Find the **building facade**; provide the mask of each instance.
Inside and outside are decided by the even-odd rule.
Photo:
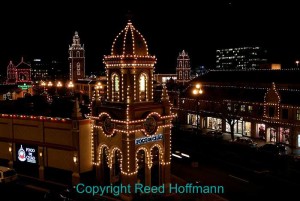
[[[191,79],[191,72],[190,59],[188,55],[188,53],[183,50],[179,55],[177,59],[177,65],[176,70],[177,78],[176,82],[179,84],[183,84],[184,85],[188,83]]]
[[[31,79],[31,65],[25,62],[24,61],[23,57],[22,57],[20,62],[15,66],[12,61],[10,61],[7,67],[7,79],[6,84],[31,84],[32,80]]]
[[[19,173],[27,174],[43,179],[52,179],[50,175],[45,173],[51,171],[51,169],[56,169],[56,174],[63,171],[64,178],[69,179],[64,182],[70,181],[74,184],[79,182],[81,173],[92,171],[93,167],[91,156],[91,136],[90,119],[83,119],[79,110],[78,101],[75,101],[72,118],[58,118],[39,116],[35,116],[8,114],[0,114],[0,163],[5,166],[8,163],[10,167],[14,167]]]
[[[224,70],[233,69],[257,69],[261,68],[261,66],[266,64],[267,62],[266,56],[266,52],[263,48],[259,47],[240,47],[236,48],[216,49],[216,69]]]
[[[180,98],[178,107],[179,121],[188,124],[202,128],[217,130],[230,133],[231,129],[229,121],[234,119],[233,132],[235,133],[254,138],[259,138],[271,143],[281,142],[289,145],[297,153],[300,149],[300,106],[298,101],[300,96],[300,85],[296,82],[297,78],[300,74],[300,70],[247,70],[243,71],[211,71],[203,76],[193,80],[185,92]],[[201,83],[204,93],[197,98],[192,94],[193,86],[197,83]],[[195,105],[199,105],[198,109]]]
[[[69,79],[74,82],[79,79],[81,79],[85,78],[85,52],[84,45],[81,45],[80,40],[80,38],[77,31],[76,31],[74,36],[73,37],[73,42],[69,47]]]
[[[94,161],[97,171],[97,176],[100,181],[107,184],[120,182],[124,184],[134,185],[134,183],[140,182],[146,185],[153,185],[166,184],[170,182],[171,143],[171,121],[173,116],[170,110],[171,106],[168,99],[165,87],[160,102],[153,102],[153,74],[156,58],[148,53],[148,49],[145,39],[129,20],[126,27],[118,34],[113,43],[111,54],[104,57],[104,63],[106,67],[107,85],[106,95],[107,99],[105,103],[99,103],[97,100],[93,106],[93,133],[95,145],[94,150]]]

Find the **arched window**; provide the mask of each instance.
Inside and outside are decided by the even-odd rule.
[[[118,101],[119,99],[119,87],[120,85],[119,80],[119,76],[117,74],[113,74],[112,77],[112,100],[114,101]]]
[[[179,71],[179,79],[182,79],[182,71]]]
[[[147,95],[147,78],[146,74],[141,74],[139,80],[139,90],[140,100],[142,101],[146,101]]]
[[[80,52],[78,50],[76,53],[76,57],[80,57]]]
[[[186,72],[185,70],[185,80],[188,80],[189,79],[188,74],[187,70]]]

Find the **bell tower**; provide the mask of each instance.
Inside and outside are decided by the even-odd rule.
[[[111,49],[111,54],[104,56],[103,61],[106,69],[107,83],[107,100],[96,108],[94,109],[92,117],[93,121],[93,129],[96,154],[94,156],[94,164],[96,165],[98,180],[107,184],[119,182],[133,186],[138,182],[148,186],[166,184],[170,183],[171,143],[171,121],[174,116],[171,112],[171,105],[168,99],[166,88],[163,89],[161,101],[157,102],[153,101],[153,74],[156,57],[149,54],[146,41],[140,32],[135,28],[130,19],[123,30],[116,36]],[[110,175],[109,178],[105,175]]]
[[[187,53],[183,50],[179,55],[177,59],[177,66],[176,68],[177,78],[176,82],[179,83],[183,84],[183,85],[191,80],[191,75],[190,59]]]
[[[76,31],[73,37],[73,42],[70,46],[69,44],[69,79],[72,81],[76,81],[76,80],[85,78],[85,54],[84,45],[81,45],[79,36],[77,31]]]

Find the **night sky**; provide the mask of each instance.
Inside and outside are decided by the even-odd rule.
[[[18,62],[23,55],[26,61],[36,58],[51,58],[66,62],[68,58],[68,46],[71,42],[75,31],[79,32],[81,42],[85,44],[86,56],[86,65],[87,71],[98,71],[103,69],[102,59],[104,54],[109,54],[114,37],[125,27],[127,21],[126,14],[129,9],[133,14],[133,24],[144,36],[148,44],[150,54],[157,56],[158,61],[156,67],[156,72],[175,72],[176,61],[179,51],[184,49],[190,54],[192,67],[204,65],[210,68],[214,68],[216,48],[234,47],[248,45],[258,45],[267,48],[271,62],[280,62],[287,67],[295,67],[295,60],[300,59],[300,34],[297,30],[300,26],[300,13],[295,1],[291,4],[286,1],[269,3],[270,1],[263,3],[259,1],[217,1],[211,0],[207,1],[183,1],[179,4],[171,1],[163,2],[164,6],[154,1],[141,1],[138,4],[125,1],[121,4],[116,1],[87,1],[78,3],[74,1],[59,3],[39,1],[33,5],[24,0],[22,3],[10,2],[5,5],[1,5],[0,20],[1,27],[0,64],[1,72],[5,72],[9,59]]]

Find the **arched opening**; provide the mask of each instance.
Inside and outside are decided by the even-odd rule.
[[[76,57],[80,57],[80,52],[78,50],[76,53]]]
[[[119,99],[119,84],[120,86],[119,76],[117,74],[113,74],[112,77],[112,100],[114,101],[118,101]]]
[[[139,91],[140,101],[146,101],[147,97],[147,78],[146,73],[145,75],[144,73],[140,75],[139,84]]]
[[[182,71],[179,71],[179,79],[182,79]]]
[[[102,155],[101,153],[101,158],[100,158],[102,166],[103,170],[102,168],[103,176],[103,184],[110,184],[110,170],[108,162],[109,158],[108,149],[107,147],[103,147],[101,151]]]
[[[27,80],[27,74],[24,73],[20,73],[19,75],[19,79],[20,81]]]
[[[159,149],[156,147],[154,147],[151,151],[152,166],[151,169],[151,185],[154,186],[158,186],[160,183],[160,169],[159,156],[160,152],[159,154]]]
[[[121,175],[121,161],[122,159],[120,150],[116,149],[113,154],[112,163],[112,169],[113,177],[111,183],[115,184],[116,185],[120,184],[121,178],[120,179]]]
[[[146,155],[145,151],[141,149],[141,150],[138,151],[137,155],[137,159],[138,171],[137,176],[138,182],[144,185],[145,185],[145,168],[149,168],[147,167],[146,166]]]

